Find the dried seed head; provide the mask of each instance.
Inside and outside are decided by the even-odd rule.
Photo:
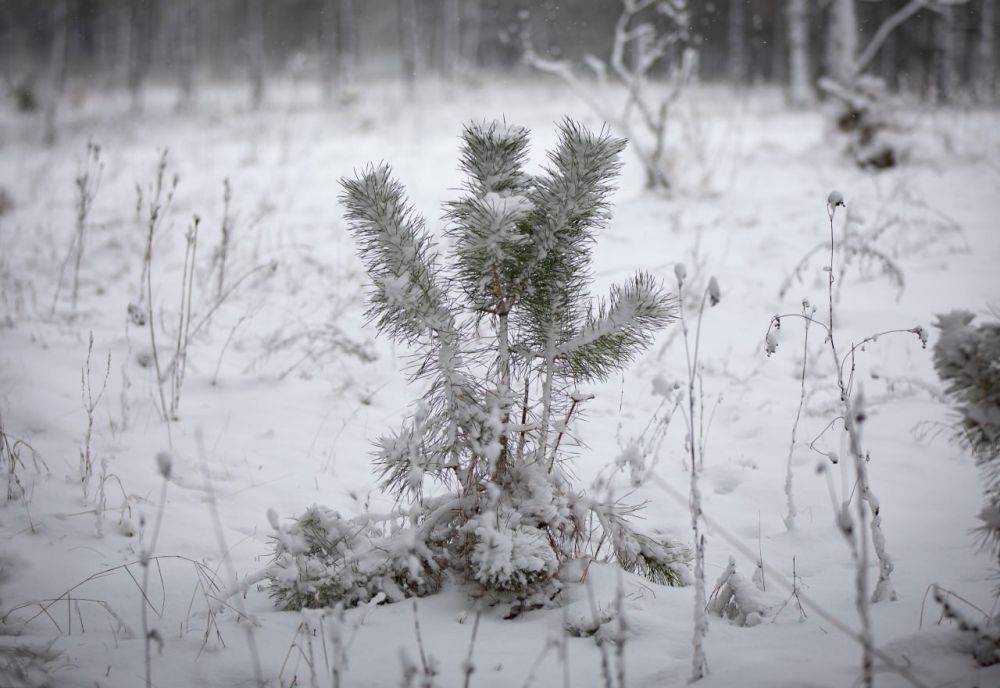
[[[682,263],[676,263],[674,269],[675,275],[679,285],[683,285],[687,275],[686,266]]]
[[[708,289],[708,293],[710,301],[710,305],[713,306],[717,305],[720,301],[721,294],[720,293],[720,288],[716,278],[712,276],[709,282]]]
[[[837,207],[846,207],[846,204],[844,200],[843,194],[835,190],[830,192],[827,201],[828,210],[832,213]]]
[[[162,451],[157,453],[156,458],[157,468],[162,477],[169,480],[171,474],[173,458],[168,452]]]

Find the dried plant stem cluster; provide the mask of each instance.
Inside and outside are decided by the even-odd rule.
[[[890,334],[907,333],[915,335],[925,347],[928,336],[922,327],[889,330],[870,335],[854,343],[842,354],[838,348],[837,340],[835,296],[837,244],[834,223],[837,209],[845,206],[843,196],[837,191],[830,193],[827,203],[829,226],[829,263],[823,268],[827,275],[827,317],[825,322],[818,320],[804,301],[803,312],[773,316],[765,336],[765,347],[768,355],[775,352],[778,342],[777,336],[784,319],[799,317],[806,323],[806,338],[810,324],[822,328],[834,365],[835,379],[841,414],[829,422],[808,446],[835,464],[839,463],[838,453],[816,449],[816,443],[838,422],[842,423],[846,434],[855,475],[856,499],[853,490],[844,494],[840,505],[834,504],[838,527],[848,542],[856,562],[856,600],[862,627],[861,634],[863,649],[862,679],[865,685],[871,685],[873,678],[873,641],[871,635],[870,604],[897,598],[891,579],[894,565],[886,547],[880,503],[872,489],[868,473],[869,454],[862,447],[861,429],[865,416],[861,392],[855,389],[856,355],[864,346]],[[788,524],[794,517],[790,475],[791,458],[804,395],[804,385],[807,348],[805,348],[800,388],[800,403],[793,429],[789,460],[789,475],[786,479],[786,493],[789,503]],[[878,579],[873,592],[868,589],[868,571],[869,531],[878,566]],[[851,502],[855,503],[855,518],[850,513]],[[867,522],[869,509],[871,513],[870,527]]]

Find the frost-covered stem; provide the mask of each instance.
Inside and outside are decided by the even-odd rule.
[[[840,369],[840,358],[836,346],[834,334],[834,280],[835,237],[834,220],[837,205],[828,202],[827,206],[830,232],[830,253],[829,262],[826,267],[828,274],[828,318],[826,326],[828,341],[837,371],[837,381],[840,399],[843,404],[847,404],[848,396]]]
[[[708,628],[706,613],[707,602],[704,578],[704,538],[700,532],[699,522],[701,515],[701,498],[698,480],[698,469],[694,436],[694,391],[701,318],[705,302],[703,298],[699,315],[698,327],[699,333],[695,343],[695,357],[690,356],[689,333],[683,307],[678,309],[685,345],[688,375],[687,443],[689,455],[690,485],[689,504],[695,549],[695,596],[693,618],[694,623],[692,644],[693,648],[691,683],[705,677],[707,670],[703,640]],[[678,301],[683,305],[683,278],[678,274]]]
[[[474,622],[471,636],[465,660],[463,664],[463,688],[470,688],[471,677],[475,670],[475,666],[473,662],[473,652],[481,617],[482,610],[477,608],[476,616]]]
[[[496,471],[499,476],[505,469],[510,454],[508,426],[510,419],[511,385],[509,335],[509,317],[507,312],[501,312],[498,316],[497,338],[498,344],[499,387],[498,391],[501,405],[500,448],[500,454],[497,463]]]
[[[873,653],[874,643],[872,635],[867,575],[868,559],[867,501],[864,497],[867,483],[866,459],[862,454],[860,443],[860,426],[864,419],[864,412],[859,400],[855,399],[845,418],[845,422],[850,442],[850,448],[862,496],[856,501],[858,544],[855,550],[856,564],[855,582],[856,586],[856,606],[861,624],[860,633],[863,651],[862,660],[862,684],[868,688],[873,685]]]
[[[217,301],[222,301],[230,239],[231,227],[230,211],[231,189],[230,179],[226,177],[223,182],[224,190],[223,198],[224,204],[221,228],[221,237],[218,250],[219,270],[217,281],[217,289],[216,297]]]
[[[168,443],[172,448],[172,441],[169,410],[163,388],[163,380],[156,339],[151,275],[152,271],[152,258],[154,231],[156,225],[159,207],[155,205],[151,210],[150,217],[147,229],[146,246],[144,258],[144,266],[146,281],[146,296],[147,318],[149,330],[153,362],[160,404],[160,410],[167,427],[168,437]]]
[[[622,578],[622,571],[620,567],[616,567],[616,587],[614,603],[616,622],[617,620],[616,639],[616,655],[618,688],[626,688],[625,650],[626,628],[626,622],[624,616],[624,588]]]
[[[523,458],[525,445],[527,437],[527,427],[526,429],[529,401],[530,379],[530,375],[526,375],[522,400],[519,438],[517,454],[517,462],[520,464]]]
[[[554,335],[550,333],[549,341],[546,347],[543,374],[542,397],[542,413],[538,431],[539,435],[536,452],[536,462],[544,462],[547,451],[547,447],[552,401],[552,387],[555,370]],[[554,456],[553,461],[549,466],[550,473],[554,464]]]
[[[593,395],[586,397],[580,397],[574,394],[571,399],[571,402],[558,433],[554,444],[549,466],[549,472],[551,470],[562,439],[565,434],[576,408],[581,401],[592,399]]]
[[[89,486],[93,470],[93,461],[91,451],[91,445],[94,422],[94,413],[106,390],[110,374],[111,356],[110,351],[108,354],[105,374],[101,390],[95,400],[90,377],[91,371],[91,361],[94,339],[92,331],[89,337],[86,361],[81,371],[81,394],[83,406],[87,417],[87,424],[84,441],[84,448],[80,456],[80,475],[84,502],[88,499]]]
[[[227,584],[231,588],[238,585],[238,576],[229,553],[230,549],[227,544],[221,518],[219,514],[216,494],[213,487],[205,453],[203,437],[200,428],[196,433],[202,474],[205,487],[205,500],[212,520],[215,537],[221,555],[227,578]],[[262,688],[266,685],[260,663],[259,653],[254,635],[253,622],[248,622],[243,624],[257,688]],[[250,619],[247,612],[241,595],[234,596],[233,605],[242,619]]]
[[[787,508],[787,514],[784,520],[786,527],[789,531],[794,530],[797,513],[793,495],[793,480],[792,463],[798,428],[805,400],[805,383],[808,355],[808,336],[811,319],[806,316],[805,332],[803,346],[803,359],[800,378],[800,397],[795,418],[792,429],[786,469],[785,489]],[[805,315],[807,307],[803,302],[803,315]]]
[[[855,458],[859,491],[859,505],[866,501],[871,507],[873,514],[871,525],[871,531],[880,570],[879,581],[871,601],[896,600],[896,594],[891,582],[891,576],[894,566],[885,546],[885,537],[881,527],[881,515],[877,497],[872,493],[867,473],[867,460]],[[852,347],[842,360],[839,356],[834,342],[833,272],[835,243],[833,220],[836,209],[842,201],[832,203],[828,202],[828,215],[830,219],[830,233],[831,241],[828,286],[828,299],[829,309],[827,333],[836,368],[837,382],[844,413],[845,428],[850,433],[853,426],[851,418],[850,385],[845,384],[843,368],[849,356],[852,361],[850,380],[853,385],[854,363],[854,352],[864,343],[876,339],[883,334],[899,332],[913,332],[920,336],[916,328],[905,330],[891,330],[868,337]],[[867,548],[867,533],[863,533],[862,544]],[[855,439],[860,444],[860,435],[856,438],[851,435],[852,449]],[[856,453],[860,455],[861,450],[859,445]],[[859,527],[863,528],[863,520]]]
[[[169,413],[172,419],[176,419],[181,391],[186,370],[186,357],[191,327],[191,305],[197,243],[197,233],[200,222],[200,218],[196,215],[193,221],[193,225],[186,237],[186,244],[181,286],[180,307],[178,319],[178,329],[174,355],[171,367],[171,404]]]
[[[151,642],[154,637],[159,638],[159,634],[154,630],[149,630],[148,615],[148,588],[151,557],[155,551],[164,512],[169,474],[169,465],[163,477],[160,498],[149,548],[143,547],[140,553],[140,564],[142,568],[142,580],[141,591],[143,599],[140,604],[141,610],[141,620],[144,642],[145,681],[146,688],[152,688],[151,649]],[[164,464],[161,462],[161,472]]]

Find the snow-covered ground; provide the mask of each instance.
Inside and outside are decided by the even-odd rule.
[[[282,86],[261,113],[242,110],[235,93],[219,88],[188,114],[174,114],[169,93],[151,95],[144,115],[130,118],[123,97],[90,95],[62,111],[61,137],[54,148],[40,146],[39,120],[4,111],[0,120],[0,182],[13,204],[0,218],[0,402],[4,432],[33,446],[21,449],[24,498],[0,504],[0,613],[9,612],[0,643],[53,644],[61,654],[55,686],[136,686],[144,681],[138,531],[147,543],[159,508],[163,516],[149,583],[150,623],[163,641],[153,646],[152,675],[155,686],[255,685],[248,639],[253,641],[268,685],[331,685],[320,637],[314,638],[312,678],[299,613],[275,611],[264,589],[252,587],[243,602],[254,623],[239,620],[234,604],[211,615],[204,594],[209,576],[228,582],[223,549],[240,579],[264,567],[270,554],[268,509],[287,519],[317,502],[347,513],[387,503],[374,488],[370,441],[397,423],[421,390],[407,384],[408,353],[376,339],[363,320],[364,277],[338,207],[339,179],[369,161],[388,160],[434,231],[458,183],[458,127],[470,119],[502,117],[533,129],[532,165],[540,165],[563,114],[600,126],[581,102],[549,83],[503,82],[451,91],[430,87],[409,103],[392,84],[372,84],[349,103],[325,109],[309,90]],[[679,188],[670,200],[643,191],[641,168],[628,151],[611,225],[596,245],[595,294],[639,268],[673,282],[674,264],[684,262],[695,284],[717,276],[723,301],[705,315],[702,333],[706,418],[712,409],[702,481],[707,528],[706,577],[710,587],[732,556],[747,579],[756,565],[723,536],[735,537],[789,579],[793,561],[803,592],[847,626],[857,628],[853,559],[835,524],[827,475],[838,494],[852,486],[846,462],[820,473],[821,456],[806,446],[836,414],[837,393],[827,352],[816,330],[811,331],[807,399],[793,461],[797,529],[785,529],[785,466],[799,392],[803,328],[787,320],[775,356],[764,355],[764,335],[772,314],[800,311],[802,298],[825,305],[824,256],[816,256],[781,298],[779,288],[805,253],[827,238],[826,198],[833,188],[845,194],[849,216],[903,272],[902,293],[873,264],[842,275],[837,327],[842,342],[894,328],[930,327],[936,313],[959,307],[981,312],[1000,297],[1000,113],[962,110],[907,112],[913,154],[905,166],[873,176],[853,168],[817,112],[789,112],[777,94],[703,88],[681,107],[670,125]],[[894,335],[867,346],[856,359],[871,413],[865,429],[872,488],[878,494],[898,600],[872,606],[876,643],[929,686],[1000,686],[999,669],[980,669],[925,592],[935,582],[989,613],[994,607],[994,572],[971,532],[982,499],[973,460],[934,425],[950,418],[929,358],[916,336]],[[803,621],[792,601],[774,621],[744,629],[712,616],[706,643],[710,686],[846,686],[859,676],[860,647],[812,610]],[[136,212],[137,186],[147,202],[162,149],[178,188],[153,247],[152,280],[161,357],[169,358],[176,336],[186,231],[194,214],[201,216],[192,307],[197,325],[217,298],[213,256],[220,239],[224,178],[231,182],[232,245],[226,279],[237,286],[191,341],[177,419],[169,428],[158,416],[147,329],[129,323],[128,305],[139,298],[146,211]],[[602,686],[599,648],[591,637],[561,640],[564,620],[591,614],[584,589],[571,593],[566,606],[503,620],[504,608],[483,610],[472,654],[472,686]],[[685,374],[683,343],[671,326],[627,373],[596,387],[575,430],[577,474],[584,485],[609,466],[656,412],[653,380],[681,381]],[[625,575],[625,679],[631,687],[681,685],[690,674],[693,587],[665,588]],[[418,658],[413,605],[402,603],[348,612],[346,686],[397,686],[402,676],[401,651]],[[460,686],[476,613],[459,589],[450,588],[416,603],[424,651],[437,661],[439,686]],[[77,310],[70,303],[71,264],[53,309],[57,281],[75,229],[75,177],[89,138],[101,146],[103,177],[89,221]],[[627,496],[646,503],[644,526],[690,541],[688,505],[652,481]],[[97,405],[91,447],[96,470],[85,502],[78,473],[88,420],[81,399],[81,372],[92,333],[91,381],[97,395],[110,359],[106,391]],[[686,499],[683,432],[678,419],[657,459],[659,480]],[[598,607],[611,608],[617,585],[614,569],[598,565],[590,575]],[[174,463],[163,503],[155,456],[172,445]],[[95,509],[102,472],[107,498],[100,533]],[[907,685],[902,677],[880,670],[878,685]],[[823,451],[841,451],[835,433],[818,442]],[[214,498],[222,526],[222,546],[210,508]],[[779,604],[788,596],[764,579]]]

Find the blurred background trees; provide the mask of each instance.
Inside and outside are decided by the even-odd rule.
[[[142,108],[142,90],[148,82],[177,84],[179,107],[186,107],[196,95],[199,83],[242,80],[247,84],[249,105],[256,107],[266,98],[266,78],[289,73],[316,80],[328,97],[361,78],[402,78],[412,91],[426,78],[446,79],[524,71],[519,34],[528,26],[536,49],[550,57],[581,60],[588,54],[608,54],[621,4],[616,0],[257,0],[0,0],[0,57],[7,94],[20,98],[26,88],[42,99],[63,88],[58,79],[128,89],[134,111]],[[698,78],[704,82],[733,82],[742,85],[770,84],[788,88],[791,102],[807,103],[819,75],[838,76],[845,66],[843,57],[868,44],[882,23],[913,0],[687,0],[693,46],[698,52]],[[996,98],[996,0],[926,0],[888,36],[866,70],[885,79],[891,88],[937,101],[952,101],[967,97],[990,102]]]

